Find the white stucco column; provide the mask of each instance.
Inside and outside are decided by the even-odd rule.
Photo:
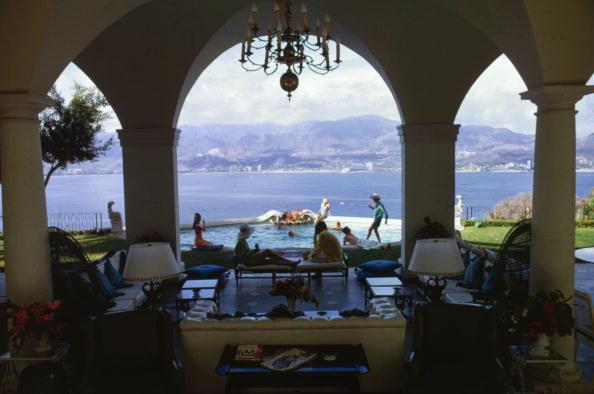
[[[424,224],[423,219],[427,217],[434,221],[442,224],[454,235],[455,165],[455,144],[460,125],[448,124],[406,124],[398,127],[402,152],[402,247],[401,256],[407,268],[414,245],[415,235]]]
[[[161,235],[166,241],[171,243],[175,255],[180,260],[179,239],[177,165],[177,146],[180,130],[172,128],[157,129],[129,129],[117,130],[122,148],[124,181],[126,238],[129,244],[136,243],[138,235],[157,233]]]
[[[6,281],[8,300],[18,304],[49,301],[52,297],[52,287],[48,237],[47,214],[44,188],[38,113],[52,103],[48,97],[25,94],[0,94],[0,160],[2,191],[2,206]]]
[[[594,88],[582,85],[549,85],[530,90],[521,94],[522,99],[530,100],[538,106],[536,128],[535,157],[533,188],[533,206],[531,252],[531,270],[530,285],[532,294],[543,290],[560,290],[568,297],[574,295],[575,203],[576,197],[575,178],[576,143],[575,104],[586,94],[594,92]],[[570,360],[574,360],[574,337],[554,338],[553,346]]]

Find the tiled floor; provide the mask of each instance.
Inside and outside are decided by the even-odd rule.
[[[236,287],[235,280],[231,277],[220,291],[221,297],[220,306],[223,313],[233,313],[240,310],[245,313],[256,312],[267,312],[275,306],[286,303],[284,297],[274,296],[269,295],[272,285],[272,279],[243,279],[239,281],[239,287]],[[356,280],[352,270],[347,283],[343,277],[324,277],[320,279],[312,278],[310,289],[320,302],[319,310],[346,310],[355,308],[364,309],[364,286]],[[297,303],[297,310],[316,310],[315,305],[307,303]]]

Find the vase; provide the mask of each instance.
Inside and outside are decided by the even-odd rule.
[[[292,313],[296,312],[295,311],[296,298],[291,297],[287,297],[286,300],[287,300],[287,304],[288,310]]]
[[[549,353],[549,348],[551,337],[545,334],[541,333],[542,334],[538,334],[537,338],[530,351],[530,355],[541,357],[548,357]]]
[[[34,348],[34,352],[40,354],[49,353],[52,349],[52,345],[47,334],[41,334],[41,335],[38,339],[36,344]]]

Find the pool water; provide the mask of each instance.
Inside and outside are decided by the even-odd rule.
[[[312,224],[282,226],[280,229],[273,225],[269,224],[259,224],[255,225],[250,225],[256,229],[248,241],[252,249],[257,242],[261,249],[268,248],[311,248],[313,243],[314,225]],[[215,244],[222,244],[228,247],[234,247],[237,241],[238,225],[231,225],[229,226],[219,226],[207,228],[203,235],[205,239]],[[380,234],[382,238],[382,242],[395,242],[400,241],[401,235],[401,228],[399,224],[390,224],[386,225],[382,224],[380,228]],[[186,229],[181,231],[181,246],[182,250],[190,250],[194,241],[194,230]],[[348,223],[340,222],[345,226],[349,226],[354,234],[360,238],[364,238],[367,234],[367,229],[370,223]],[[343,236],[342,232],[335,230],[331,230],[334,235],[342,242]],[[289,231],[293,231],[296,235],[291,238],[288,234]],[[376,239],[373,234],[371,239]]]

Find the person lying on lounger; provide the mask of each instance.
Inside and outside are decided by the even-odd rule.
[[[274,265],[287,265],[294,266],[301,260],[295,261],[286,259],[268,249],[260,252],[255,250],[251,250],[247,241],[247,240],[255,230],[247,224],[242,224],[239,228],[239,232],[237,235],[237,243],[234,251],[239,263],[249,266]]]
[[[348,244],[356,246],[363,249],[377,249],[382,248],[388,250],[391,246],[389,243],[385,245],[379,242],[373,240],[361,239],[352,234],[351,229],[347,226],[342,229],[342,231],[345,235],[343,239],[343,246]]]

